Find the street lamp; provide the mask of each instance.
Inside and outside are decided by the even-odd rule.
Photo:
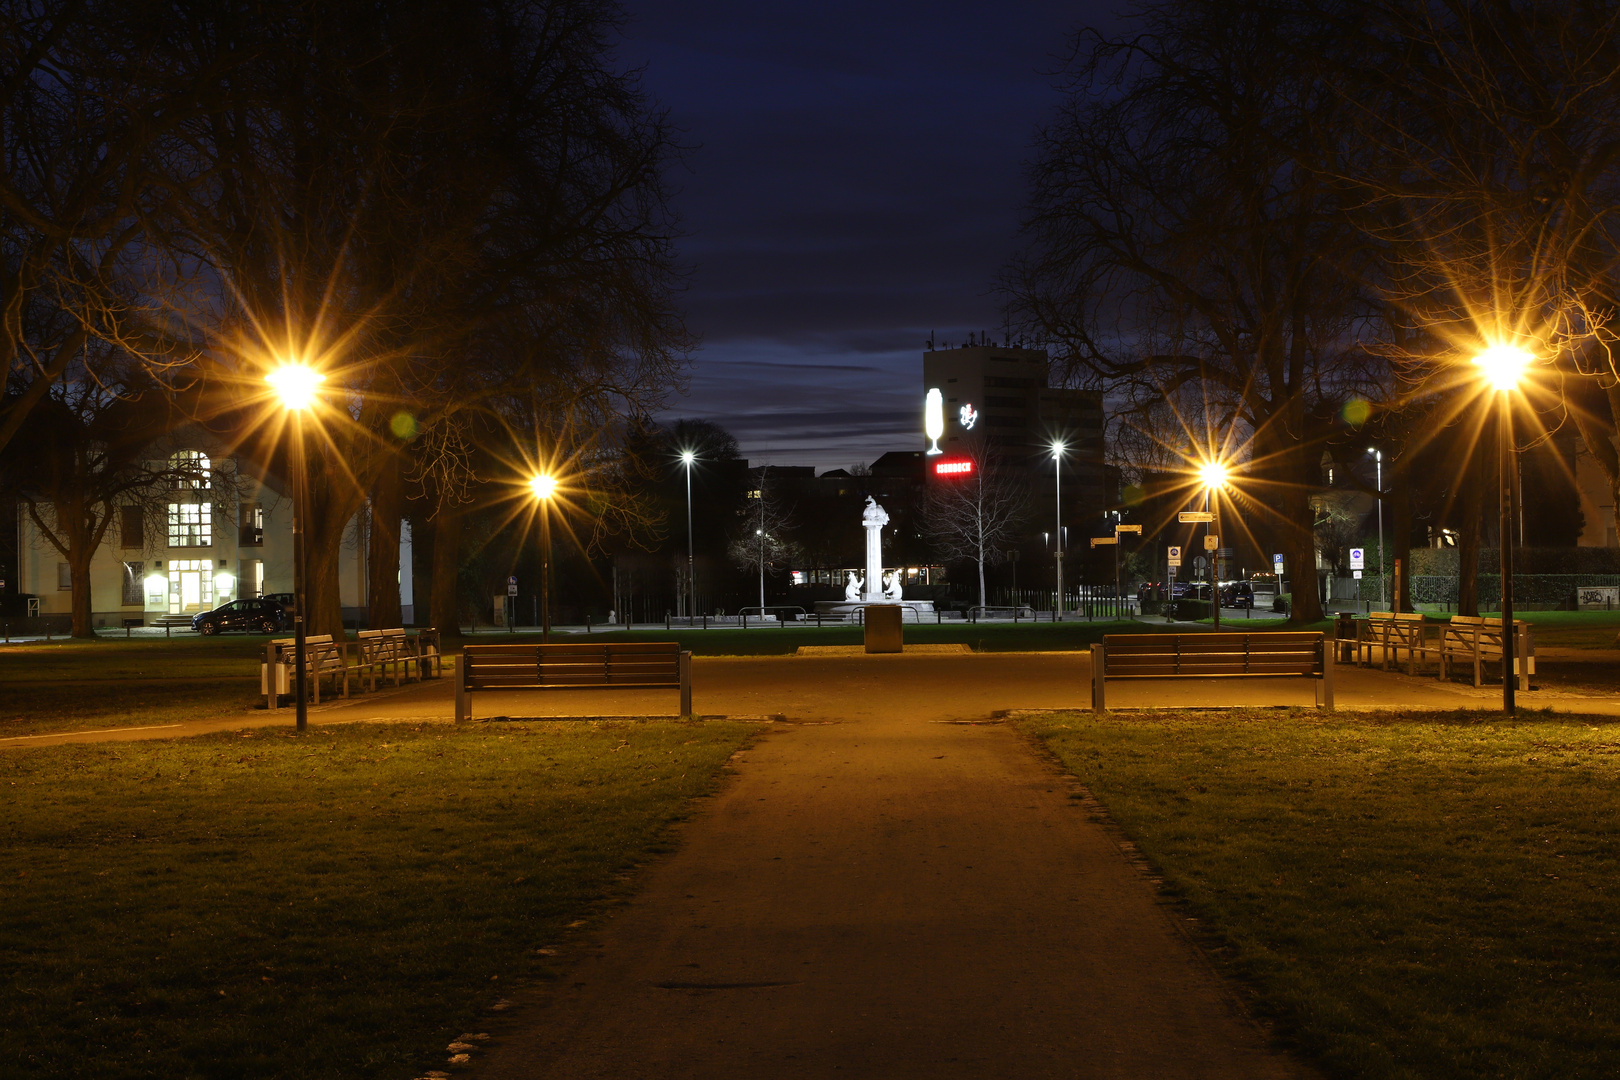
[[[293,419],[292,461],[293,505],[292,529],[293,537],[294,648],[296,729],[300,734],[307,730],[307,697],[306,648],[307,638],[304,534],[306,470],[303,423],[304,411],[314,404],[319,384],[325,380],[324,375],[301,363],[286,363],[269,372],[265,378]]]
[[[692,465],[696,459],[695,451],[685,450],[680,453],[680,459],[685,468],[688,518],[688,615],[689,621],[695,614],[695,570],[692,507],[691,480]]]
[[[1510,345],[1498,344],[1488,348],[1472,360],[1497,394],[1498,416],[1498,448],[1500,495],[1500,563],[1502,590],[1503,708],[1510,715],[1515,711],[1516,671],[1515,655],[1516,645],[1513,615],[1513,533],[1516,466],[1512,432],[1511,397],[1532,358],[1528,353]]]
[[[1378,493],[1377,504],[1379,537],[1378,544],[1380,571],[1380,589],[1379,602],[1382,609],[1384,603],[1386,572],[1385,567],[1383,513],[1383,497],[1381,475],[1381,449],[1370,447],[1368,452],[1375,456],[1375,482]]]
[[[549,643],[549,579],[551,556],[551,546],[549,521],[551,502],[556,490],[556,480],[548,474],[542,473],[531,478],[528,485],[539,504],[541,524],[541,551],[540,598],[542,643]]]
[[[1056,513],[1055,532],[1055,548],[1057,596],[1055,618],[1060,619],[1063,612],[1064,600],[1063,559],[1063,534],[1061,508],[1061,465],[1065,444],[1060,440],[1055,440],[1051,445],[1055,476]]]
[[[1220,628],[1221,601],[1220,591],[1219,556],[1220,533],[1218,493],[1227,481],[1228,471],[1225,465],[1217,461],[1207,461],[1199,467],[1198,473],[1206,495],[1206,508],[1212,515],[1211,526],[1206,527],[1208,536],[1211,527],[1216,538],[1216,548],[1211,552],[1212,568],[1212,606],[1213,628],[1217,633]]]

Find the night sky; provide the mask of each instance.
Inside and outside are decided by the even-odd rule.
[[[712,419],[734,433],[753,462],[840,467],[921,445],[921,352],[931,331],[941,343],[1002,327],[992,282],[1014,247],[1031,136],[1058,102],[1054,73],[1077,25],[1105,25],[1113,5],[1033,0],[1006,5],[961,2],[768,4],[735,0],[628,0],[632,20],[621,57],[646,66],[645,83],[694,148],[674,178],[686,236],[681,253],[693,272],[686,303],[691,328],[702,336],[685,397],[675,399],[667,416]]]

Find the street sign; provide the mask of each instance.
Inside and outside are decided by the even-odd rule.
[[[507,596],[514,597],[518,595],[518,585],[514,582],[509,582],[507,589]]]
[[[1351,548],[1349,553],[1350,563],[1350,568],[1354,571],[1358,571],[1364,569],[1364,549],[1360,548]]]
[[[1178,546],[1170,546],[1168,549],[1168,565],[1173,568],[1178,567],[1182,565],[1182,549]]]
[[[1274,573],[1280,577],[1282,575],[1284,567],[1284,556],[1280,553],[1275,553],[1273,557]]]
[[[1094,547],[1100,545],[1114,545],[1118,543],[1118,537],[1091,537],[1091,546]]]
[[[1203,546],[1206,551],[1216,551],[1219,547],[1219,536],[1212,534],[1203,537]]]
[[[1178,521],[1181,523],[1210,523],[1214,521],[1214,514],[1211,512],[1197,511],[1183,511],[1178,513]]]
[[[1359,569],[1353,571],[1353,578],[1357,580],[1362,579],[1363,571]]]
[[[1130,533],[1141,534],[1143,527],[1139,524],[1116,524],[1115,532],[1118,534]]]
[[[513,586],[517,585],[518,581],[517,577],[514,575],[508,577],[507,582],[508,586]]]

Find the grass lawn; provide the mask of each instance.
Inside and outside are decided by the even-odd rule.
[[[480,1029],[480,1016],[517,981],[547,977],[546,958],[535,953],[627,889],[626,870],[667,845],[667,825],[716,784],[726,758],[751,738],[750,725],[648,722],[452,726],[360,725],[320,729],[301,739],[280,728],[163,742],[14,749],[0,753],[0,789],[6,792],[7,843],[0,850],[0,1029],[8,1049],[0,1059],[0,1078],[414,1077],[443,1065],[451,1039]]]
[[[1025,721],[1102,802],[1210,936],[1217,958],[1252,986],[1258,1010],[1274,1018],[1283,1036],[1335,1076],[1366,1078],[1606,1078],[1620,1075],[1620,875],[1620,724],[1609,718],[1526,716],[1511,722],[1485,714],[1359,714],[1353,719],[1271,710],[1103,717],[1074,713]]]

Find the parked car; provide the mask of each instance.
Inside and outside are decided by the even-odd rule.
[[[1238,608],[1253,609],[1255,602],[1254,592],[1249,582],[1245,581],[1224,582],[1221,587],[1221,601],[1223,608]]]
[[[252,633],[274,633],[283,629],[286,621],[285,612],[280,603],[266,597],[231,601],[212,610],[193,616],[191,628],[200,634],[211,635],[227,631],[236,630]]]
[[[1205,582],[1189,581],[1185,582],[1177,580],[1174,584],[1172,592],[1172,599],[1210,599],[1210,585]]]

